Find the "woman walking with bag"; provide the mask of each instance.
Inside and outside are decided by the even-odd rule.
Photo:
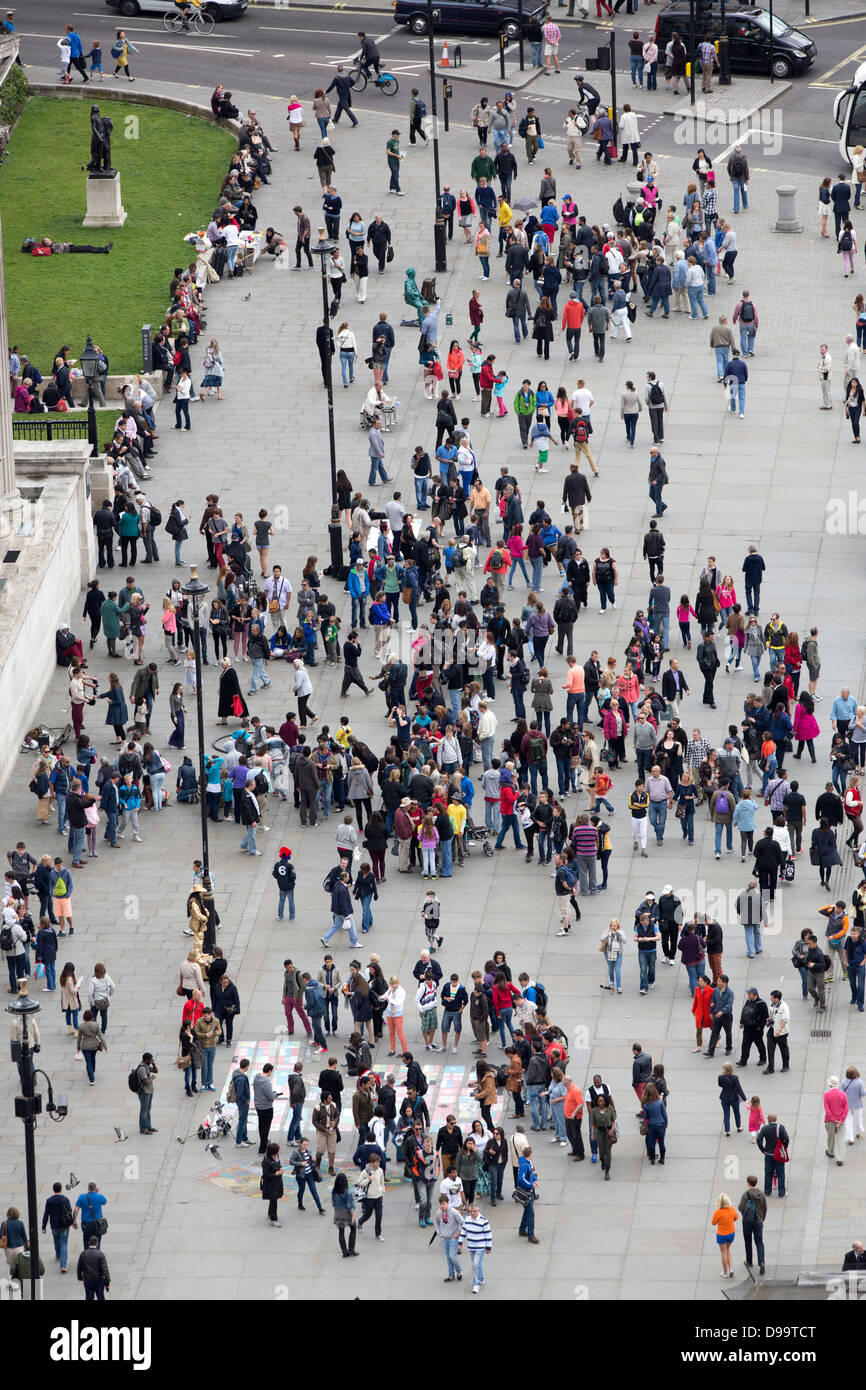
[[[88,1079],[91,1085],[95,1085],[95,1067],[97,1051],[108,1051],[104,1038],[91,1010],[87,1009],[84,1013],[82,1021],[77,1031],[76,1041],[78,1049],[83,1055]]]
[[[357,1233],[357,1224],[355,1214],[355,1199],[348,1185],[348,1179],[345,1173],[339,1173],[335,1179],[331,1196],[333,1211],[333,1220],[338,1232],[338,1239],[343,1258],[356,1257],[358,1253],[355,1248]],[[348,1230],[348,1244],[346,1237]]]
[[[283,1171],[279,1156],[279,1145],[273,1141],[268,1144],[262,1163],[260,1186],[263,1200],[268,1202],[268,1217],[272,1227],[279,1228],[277,1202],[284,1195]]]
[[[598,1154],[605,1181],[609,1180],[612,1157],[612,1147],[617,1141],[616,1121],[617,1115],[612,1101],[608,1100],[604,1093],[600,1092],[590,1113],[591,1123],[591,1139],[595,1138],[597,1144]]]

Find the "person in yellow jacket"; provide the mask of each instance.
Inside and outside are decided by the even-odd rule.
[[[498,195],[498,221],[499,233],[498,256],[502,258],[509,233],[513,228],[514,217],[512,209],[504,196]]]
[[[837,952],[841,950],[845,942],[849,927],[849,919],[845,911],[846,905],[845,900],[839,900],[834,904],[830,904],[819,909],[820,914],[827,918],[826,936],[831,952]],[[840,956],[843,972],[843,981],[848,979],[844,955]],[[824,981],[832,980],[832,966]]]

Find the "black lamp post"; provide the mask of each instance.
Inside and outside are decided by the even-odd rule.
[[[88,439],[91,446],[91,456],[95,456],[98,452],[98,439],[93,390],[93,386],[98,374],[99,355],[93,345],[91,337],[88,333],[86,344],[80,355],[80,363],[88,390],[88,413],[87,417],[88,433]]]
[[[433,0],[427,0],[427,24],[431,103],[431,113],[433,125],[433,155],[435,194],[434,241],[435,269],[437,273],[447,272],[446,235],[445,219],[442,211],[438,135],[438,127],[436,77],[433,28],[440,15],[433,7]]]
[[[311,245],[311,251],[320,259],[323,308],[324,342],[323,346],[328,413],[329,450],[331,491],[331,515],[329,525],[329,540],[331,569],[338,577],[342,570],[343,557],[342,526],[338,504],[336,475],[337,471],[334,417],[333,378],[333,358],[328,349],[330,328],[328,262],[338,243],[328,238],[324,228],[319,228],[319,241]]]
[[[14,1107],[16,1117],[24,1120],[25,1156],[31,1271],[31,1300],[36,1301],[40,1262],[39,1249],[39,1223],[37,1194],[35,1145],[36,1117],[42,1113],[42,1097],[35,1092],[35,1080],[28,1023],[42,1010],[39,1003],[28,995],[25,984],[16,1000],[7,1007],[7,1012],[20,1021],[21,1031],[19,1069],[22,1094],[15,1097]]]
[[[729,46],[726,22],[726,5],[725,0],[721,0],[720,7],[719,59],[719,84],[724,86],[731,85],[730,60]]]
[[[192,607],[196,686],[195,690],[198,740],[202,857],[202,868],[203,906],[208,917],[202,947],[204,953],[212,955],[216,944],[215,933],[215,909],[209,863],[207,803],[205,790],[207,782],[205,768],[201,649],[200,608],[203,598],[209,591],[209,586],[197,577],[197,565],[190,565],[190,579],[180,589]]]

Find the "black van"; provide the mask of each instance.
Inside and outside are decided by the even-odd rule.
[[[518,38],[520,27],[516,0],[443,0],[434,0],[434,26],[437,32],[454,32],[471,36],[475,35],[496,36],[503,32],[510,39]],[[412,34],[423,35],[427,33],[427,7],[423,0],[394,0],[394,22],[407,25]],[[525,35],[531,21],[538,21],[544,16],[546,5],[535,0],[523,0],[523,27]]]
[[[730,67],[733,72],[766,74],[770,72],[771,33],[769,11],[748,5],[726,7],[726,24]],[[813,41],[774,15],[772,34],[772,70],[774,76],[781,79],[804,73],[816,59],[817,50]],[[683,0],[676,0],[657,15],[656,40],[662,61],[665,47],[676,29],[688,51],[689,21],[689,5]],[[696,47],[708,35],[714,43],[721,36],[721,20],[717,3],[711,3],[712,18],[709,25],[695,30]]]

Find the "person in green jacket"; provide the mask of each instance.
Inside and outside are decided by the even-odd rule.
[[[398,570],[394,557],[389,557],[386,564],[383,586],[387,604],[394,622],[399,621],[399,599],[403,584],[402,571]]]
[[[486,149],[483,145],[471,163],[470,177],[477,186],[481,177],[485,177],[490,185],[492,186],[496,171],[493,160],[488,155]]]
[[[528,448],[530,429],[536,409],[537,398],[535,393],[532,389],[530,379],[524,379],[519,392],[515,395],[513,404],[518,423],[522,445],[524,449]]]
[[[136,564],[137,554],[137,540],[140,535],[139,516],[133,501],[127,503],[125,511],[120,515],[118,522],[118,531],[121,547],[121,566],[127,566]]]
[[[119,605],[117,601],[117,591],[109,591],[108,596],[102,606],[101,614],[103,629],[107,644],[108,655],[116,657],[118,654],[115,647],[116,640],[120,636],[121,624],[121,616],[128,611],[129,604]]]

